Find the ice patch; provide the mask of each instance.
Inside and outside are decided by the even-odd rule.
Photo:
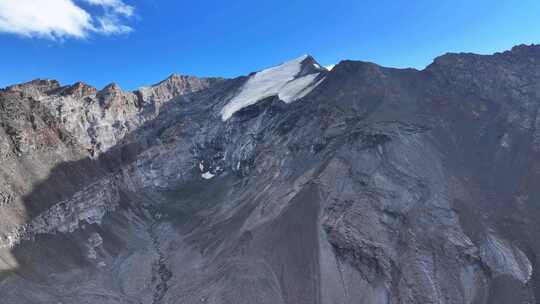
[[[249,78],[236,96],[231,99],[227,105],[221,110],[222,120],[225,121],[231,117],[234,113],[243,108],[252,105],[261,100],[268,97],[277,95],[282,101],[289,103],[306,95],[315,86],[310,86],[319,73],[314,73],[295,79],[300,72],[302,67],[302,62],[307,58],[307,54],[298,58],[285,63],[259,72]]]

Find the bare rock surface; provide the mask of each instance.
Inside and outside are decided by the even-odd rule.
[[[0,90],[0,292],[3,303],[25,304],[44,303],[113,303],[154,304],[179,303],[367,304],[430,303],[536,303],[540,297],[540,278],[538,274],[540,191],[540,46],[521,46],[493,55],[445,54],[423,70],[386,68],[367,62],[343,61],[328,72],[307,55],[267,70],[234,79],[202,78],[174,75],[155,85],[127,93],[114,83],[100,90],[83,83],[64,86],[53,80],[36,80]]]

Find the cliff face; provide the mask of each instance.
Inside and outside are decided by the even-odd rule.
[[[40,80],[6,88],[0,94],[0,293],[7,303],[472,303],[535,303],[540,296],[540,284],[536,262],[540,248],[539,235],[540,163],[540,46],[521,46],[494,55],[450,54],[439,57],[423,71],[391,69],[364,62],[343,61],[328,72],[307,56],[238,79],[202,79],[174,75],[154,86],[126,93],[113,83],[100,91],[82,83],[63,87],[55,81]]]

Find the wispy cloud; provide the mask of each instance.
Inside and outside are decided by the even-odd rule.
[[[133,29],[123,22],[134,15],[134,7],[126,4],[121,0],[79,0],[89,5],[101,7],[102,13],[93,15],[72,0],[0,0],[0,32],[15,34],[27,37],[40,37],[54,39],[61,39],[70,37],[79,38],[85,38],[92,33],[111,35],[128,33]]]
[[[109,9],[113,12],[117,14],[122,15],[129,17],[133,15],[134,9],[133,7],[124,3],[120,0],[82,0],[92,5],[96,5],[104,7],[105,9]]]
[[[104,34],[110,35],[115,34],[130,33],[133,29],[126,25],[122,24],[117,16],[108,14],[103,15],[105,16],[96,17],[99,24],[99,31]]]

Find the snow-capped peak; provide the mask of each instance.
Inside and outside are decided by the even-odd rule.
[[[325,66],[325,70],[326,68],[329,72],[330,71],[336,66],[334,65],[328,65],[330,66]]]
[[[304,96],[312,90],[319,82],[313,83],[320,73],[324,71],[318,64],[313,61],[310,65],[309,69],[305,70],[303,64],[310,56],[304,55],[295,59],[286,62],[280,65],[263,70],[249,77],[249,78],[236,95],[224,107],[221,112],[222,120],[225,121],[231,117],[235,112],[245,107],[252,105],[261,100],[268,97],[277,95],[281,100],[287,103],[294,101]]]

